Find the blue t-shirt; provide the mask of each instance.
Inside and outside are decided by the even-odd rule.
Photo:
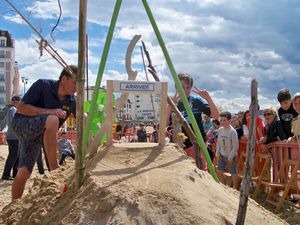
[[[76,118],[76,99],[74,95],[70,96],[66,96],[64,100],[60,100],[58,96],[58,93],[59,81],[42,79],[39,79],[31,85],[31,86],[22,99],[22,100],[25,104],[29,104],[40,108],[53,109],[60,108],[66,111],[66,115],[65,119],[59,119],[59,126],[61,126],[65,121],[68,116],[72,113]]]
[[[188,101],[192,110],[194,116],[196,120],[204,141],[206,140],[206,135],[203,128],[202,119],[202,113],[203,113],[209,116],[211,115],[211,113],[209,105],[201,98],[197,96],[189,96],[188,99]],[[184,107],[183,102],[179,101],[177,106],[182,115],[190,125],[191,127],[191,122]],[[187,148],[193,145],[192,144],[189,139],[186,139],[185,143],[186,148]],[[183,133],[187,134],[186,133],[183,128]]]

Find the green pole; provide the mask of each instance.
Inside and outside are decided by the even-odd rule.
[[[142,0],[146,11],[155,33],[162,50],[168,65],[171,73],[175,82],[182,100],[185,108],[189,117],[191,121],[194,132],[195,132],[197,141],[203,152],[210,172],[214,179],[218,182],[219,182],[218,178],[215,171],[214,167],[209,155],[202,136],[193,114],[182,86],[171,60],[159,30],[152,13],[150,8],[146,0]]]
[[[93,92],[91,106],[89,112],[86,128],[84,134],[84,142],[83,140],[84,148],[84,155],[86,155],[87,151],[87,145],[88,139],[92,124],[92,121],[94,114],[96,103],[103,74],[107,58],[109,51],[110,46],[113,35],[114,30],[118,16],[122,1],[123,0],[117,0],[115,6],[113,14],[108,32],[106,39],[105,45],[103,51],[100,64],[99,67],[96,81],[95,88]]]

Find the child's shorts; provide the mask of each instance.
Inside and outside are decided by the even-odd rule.
[[[19,168],[26,167],[31,174],[35,163],[40,153],[40,150],[42,146],[45,129],[45,125],[48,115],[29,116],[25,116],[18,114],[16,114],[12,122],[12,126],[20,142],[19,166]]]
[[[234,157],[232,161],[233,161],[232,165],[230,166],[228,166],[228,159],[222,155],[220,155],[220,160],[218,162],[218,170],[220,171],[224,171],[224,169],[227,169],[230,174],[236,174],[237,172],[237,166],[236,157]]]

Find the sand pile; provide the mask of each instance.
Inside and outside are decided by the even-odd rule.
[[[73,166],[69,164],[65,170],[34,178],[32,185],[27,195],[3,208],[0,217],[0,224],[56,224],[110,224],[114,225],[125,224],[178,224],[182,225],[199,224],[235,224],[238,204],[239,193],[215,182],[211,176],[205,172],[198,170],[192,160],[182,154],[182,150],[171,144],[167,145],[162,149],[149,143],[140,144],[119,144],[109,148],[103,148],[95,158],[89,162],[87,167],[88,175],[82,188],[75,194],[72,187],[74,181]],[[286,224],[284,221],[250,200],[247,213],[246,224]],[[67,184],[68,190],[64,193],[64,184]]]

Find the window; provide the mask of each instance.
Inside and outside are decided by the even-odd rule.
[[[0,81],[5,81],[5,77],[4,74],[0,74]]]
[[[0,51],[0,58],[5,58],[5,51]]]
[[[0,62],[0,68],[4,68],[5,64],[4,66],[4,62]]]
[[[0,86],[0,93],[4,93],[5,91],[5,87],[4,86]]]
[[[5,47],[6,45],[6,41],[3,39],[1,39],[0,42],[0,47]]]
[[[4,104],[4,98],[0,97],[0,104]]]
[[[140,105],[137,105],[136,108],[140,108]]]

